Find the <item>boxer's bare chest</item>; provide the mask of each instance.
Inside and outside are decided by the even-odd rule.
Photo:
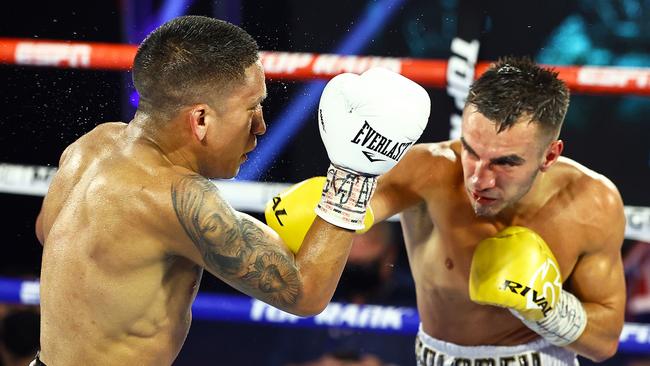
[[[564,280],[569,277],[579,257],[589,245],[588,239],[578,214],[579,209],[573,209],[570,203],[560,197],[551,200],[534,212],[518,216],[507,222],[477,217],[462,192],[450,196],[446,203],[434,202],[424,202],[402,214],[402,226],[410,263],[414,278],[419,285],[430,290],[434,290],[440,287],[457,291],[459,297],[469,301],[467,290],[470,267],[475,247],[480,241],[494,235],[509,226],[524,226],[536,231],[549,245],[560,265]]]
[[[494,235],[508,226],[517,225],[533,229],[545,239],[559,262],[564,279],[569,276],[586,245],[583,230],[574,218],[570,205],[566,207],[566,202],[553,202],[533,213],[515,218],[507,223],[478,218],[461,193],[455,196],[449,193],[443,204],[438,200],[426,201],[402,213],[402,227],[410,264],[416,286],[416,292],[420,317],[425,331],[431,335],[457,344],[518,344],[536,337],[506,310],[495,307],[475,304],[469,298],[468,288],[470,268],[475,247],[481,240]],[[469,324],[475,326],[473,332],[465,332]]]

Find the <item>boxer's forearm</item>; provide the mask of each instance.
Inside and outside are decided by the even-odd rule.
[[[307,234],[299,252],[295,255],[277,241],[277,234],[270,234],[267,227],[260,227],[246,215],[240,214],[240,228],[227,237],[240,237],[244,244],[232,255],[225,256],[211,251],[203,257],[210,270],[231,285],[245,293],[284,311],[300,316],[313,316],[323,311],[330,301],[338,283],[352,245],[353,232],[330,224],[317,217]]]
[[[296,255],[296,263],[300,275],[302,287],[302,295],[293,312],[299,315],[315,315],[323,311],[331,299],[335,290],[347,260],[352,244],[353,232],[330,224],[317,217],[307,234],[300,250]]]
[[[594,361],[599,362],[611,357],[615,354],[618,346],[619,338],[624,323],[623,312],[615,308],[595,303],[583,303],[587,316],[587,326],[581,336],[574,342],[566,347],[581,355]]]

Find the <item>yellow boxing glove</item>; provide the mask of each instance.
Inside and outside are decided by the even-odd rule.
[[[493,305],[507,308],[529,328],[539,334],[553,344],[560,346],[566,346],[580,337],[586,327],[587,321],[587,314],[579,299],[569,292],[562,289],[562,279],[558,264],[551,250],[542,238],[532,230],[522,227],[513,226],[505,229],[493,237],[480,241],[474,253],[470,270],[469,293],[472,301],[482,304]]]
[[[494,305],[514,309],[526,319],[536,321],[545,317],[555,306],[562,290],[562,280],[558,264],[551,250],[541,237],[531,230],[523,227],[512,226],[505,229],[493,237],[481,241],[474,252],[470,272],[470,297],[472,301],[482,304]]]
[[[286,191],[274,197],[267,204],[265,210],[265,217],[266,223],[278,233],[293,253],[297,253],[305,236],[316,216],[315,209],[321,198],[323,187],[326,181],[326,177],[313,177],[297,184],[293,186]],[[358,233],[362,233],[370,229],[374,220],[372,209],[368,206],[364,221],[364,228],[356,231]]]

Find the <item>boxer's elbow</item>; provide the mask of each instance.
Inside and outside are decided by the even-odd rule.
[[[319,298],[318,296],[314,296],[314,298],[304,300],[299,302],[291,312],[297,316],[306,317],[315,316],[323,312],[329,303],[330,298]]]
[[[329,304],[333,296],[340,278],[340,272],[332,271],[324,271],[320,269],[315,271],[305,270],[299,270],[300,274],[300,290],[295,302],[290,312],[299,316],[314,316],[319,314],[324,311]],[[310,269],[315,267],[311,265]]]
[[[603,362],[615,355],[618,349],[618,340],[608,342],[601,347],[595,349],[589,354],[585,356],[591,360],[598,363]]]
[[[325,290],[316,286],[305,286],[299,298],[291,312],[299,316],[305,317],[318,315],[326,309],[333,295],[333,291]]]
[[[290,312],[295,315],[301,317],[310,317],[315,316],[319,314],[324,310],[326,306],[302,306],[298,308],[296,308]]]
[[[619,342],[618,337],[606,337],[609,339],[602,339],[596,340],[592,339],[593,343],[577,346],[578,341],[575,346],[570,344],[569,348],[573,350],[573,351],[590,360],[597,363],[603,362],[615,355],[618,349]]]

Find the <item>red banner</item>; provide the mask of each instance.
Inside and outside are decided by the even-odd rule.
[[[328,54],[298,53],[263,51],[261,57],[268,79],[290,80],[328,79],[342,72],[360,73],[374,66],[380,66],[396,71],[425,86],[436,87],[445,87],[447,60],[435,60],[365,56],[348,56]],[[137,48],[133,45],[94,43],[0,38],[0,63],[22,65],[113,70],[130,70]],[[587,66],[559,66],[547,65],[554,68],[573,91],[585,93],[650,95],[650,68],[599,67]],[[476,75],[480,75],[489,63],[479,63]]]

